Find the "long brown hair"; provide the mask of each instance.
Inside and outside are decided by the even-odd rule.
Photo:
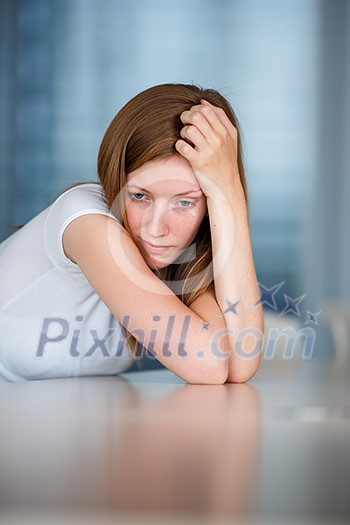
[[[127,220],[123,200],[117,198],[127,181],[127,174],[148,162],[167,157],[178,153],[174,146],[175,142],[181,138],[180,131],[183,126],[180,116],[183,111],[188,110],[194,105],[199,105],[201,99],[207,100],[214,105],[222,108],[237,130],[237,159],[240,177],[248,209],[247,187],[243,159],[241,134],[237,118],[229,102],[216,89],[205,89],[192,84],[166,83],[149,88],[135,96],[124,105],[109,124],[101,143],[98,156],[98,176],[103,188],[106,201],[111,210],[132,237],[132,233]],[[190,306],[194,300],[214,285],[213,278],[211,236],[209,218],[205,216],[194,240],[196,248],[196,258],[183,262],[179,259],[160,271],[153,270],[179,298],[185,305]],[[122,332],[131,351],[137,360],[144,350],[133,335],[121,324]],[[146,255],[142,247],[138,244],[142,256]],[[71,187],[85,183],[77,183]]]

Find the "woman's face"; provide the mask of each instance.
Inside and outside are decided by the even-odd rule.
[[[142,244],[148,255],[146,262],[159,269],[164,268],[173,262],[194,240],[206,212],[206,199],[189,163],[177,153],[166,158],[148,162],[127,175],[126,190],[126,211],[127,219],[136,242]],[[196,258],[195,245],[186,256],[186,261]]]

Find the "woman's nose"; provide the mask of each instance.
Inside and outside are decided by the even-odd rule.
[[[149,235],[153,237],[158,237],[163,236],[168,234],[169,230],[168,222],[167,217],[167,210],[160,206],[154,206],[154,205],[149,208],[145,214],[144,219],[144,224]]]

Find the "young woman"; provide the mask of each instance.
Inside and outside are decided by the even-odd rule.
[[[182,84],[163,84],[148,89],[131,99],[112,120],[101,143],[98,159],[99,183],[80,183],[63,192],[52,204],[0,244],[0,376],[9,381],[89,375],[115,374],[124,371],[146,351],[187,382],[202,384],[222,384],[226,382],[245,382],[253,376],[258,367],[263,337],[263,315],[250,241],[246,183],[238,122],[230,104],[218,91]]]

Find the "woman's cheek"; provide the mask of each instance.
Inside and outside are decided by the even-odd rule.
[[[127,219],[131,229],[134,231],[139,229],[142,223],[142,219],[143,213],[141,209],[140,211],[140,206],[136,206],[132,203],[130,203],[127,207],[126,211]]]
[[[173,227],[177,229],[179,231],[188,231],[192,228],[194,223],[196,222],[196,218],[194,212],[189,210],[185,212],[180,211],[182,212],[173,213],[172,216],[172,223]]]
[[[176,216],[173,225],[173,229],[177,234],[178,236],[182,238],[186,245],[194,238],[199,228],[202,221],[202,215],[197,213],[195,210],[189,210]]]

